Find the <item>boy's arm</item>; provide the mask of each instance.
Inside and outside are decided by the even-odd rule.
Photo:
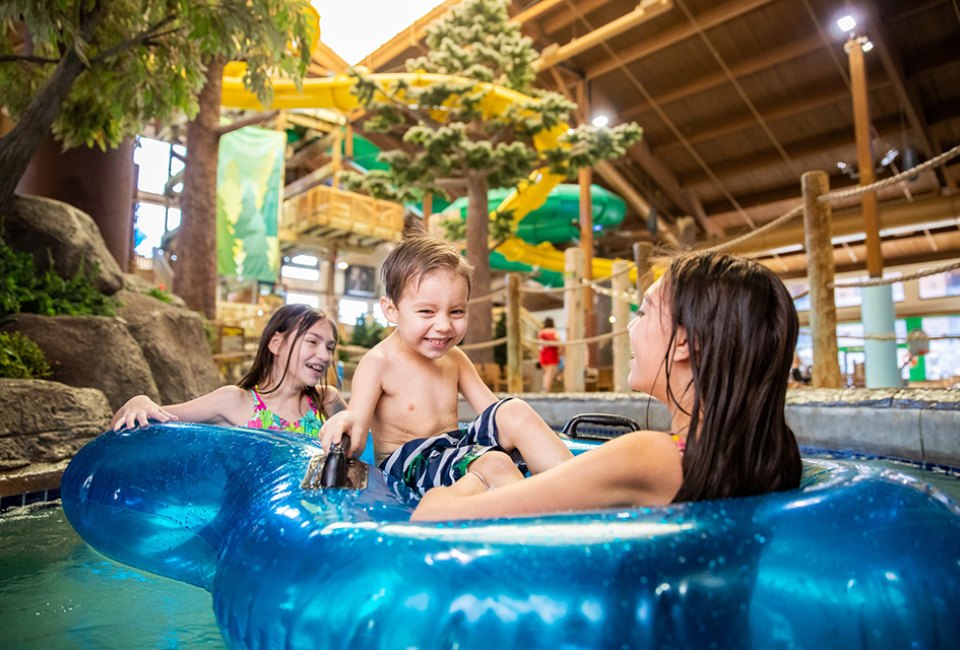
[[[162,422],[173,420],[182,420],[188,422],[203,422],[217,424],[234,424],[229,417],[230,413],[236,414],[245,408],[245,391],[234,385],[222,387],[187,402],[166,406],[161,406],[145,395],[138,395],[127,401],[115,414],[111,422],[111,427],[116,430],[138,426],[147,426],[150,419]]]
[[[497,401],[497,397],[483,381],[479,375],[476,368],[464,352],[458,348],[454,348],[449,354],[457,361],[458,369],[458,390],[474,411],[479,414],[490,405]]]
[[[350,434],[350,455],[358,455],[363,451],[374,412],[382,394],[382,371],[386,361],[382,354],[375,348],[366,354],[359,363],[351,382],[351,395],[347,410],[337,413],[326,422],[320,432],[322,448],[327,451],[334,442],[339,442],[344,433]]]

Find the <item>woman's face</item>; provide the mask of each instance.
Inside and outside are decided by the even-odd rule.
[[[629,367],[628,383],[631,389],[644,392],[665,401],[666,391],[665,360],[670,339],[672,318],[668,299],[664,294],[662,278],[655,282],[646,292],[637,313],[628,326],[632,357]]]

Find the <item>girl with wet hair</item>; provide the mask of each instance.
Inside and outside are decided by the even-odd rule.
[[[262,332],[256,354],[250,370],[237,385],[225,386],[187,402],[162,407],[145,395],[134,396],[118,410],[111,423],[114,430],[147,425],[149,420],[163,422],[178,420],[292,432],[317,437],[325,419],[346,407],[337,389],[326,385],[327,371],[334,360],[339,335],[335,325],[321,310],[306,305],[290,304],[280,308],[273,314]]]

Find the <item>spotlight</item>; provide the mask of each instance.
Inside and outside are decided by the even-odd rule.
[[[857,23],[853,16],[849,15],[845,15],[836,21],[838,26],[842,31],[847,33],[852,32],[855,28]]]

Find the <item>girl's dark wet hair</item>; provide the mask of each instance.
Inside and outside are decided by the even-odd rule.
[[[256,355],[249,371],[238,383],[239,388],[252,389],[269,379],[277,356],[269,349],[270,340],[278,333],[285,337],[293,335],[295,340],[302,338],[309,329],[318,322],[327,320],[330,324],[335,346],[339,341],[339,333],[334,323],[328,319],[322,310],[304,304],[287,304],[276,310],[269,320],[261,334]],[[302,391],[312,399],[317,409],[322,409],[323,401],[323,392],[327,389],[326,376],[322,376],[319,391],[316,386],[306,386]],[[270,390],[261,392],[269,393],[276,389],[285,378],[290,358],[296,346],[290,346],[287,357],[283,362],[283,375],[276,380],[274,387]]]
[[[555,327],[555,323],[552,317],[548,317],[544,319],[543,327],[546,328],[553,328]]]
[[[681,326],[686,329],[692,372],[693,403],[689,433],[683,460],[683,485],[674,500],[678,502],[744,496],[796,488],[799,484],[802,465],[793,431],[786,425],[784,412],[787,384],[799,330],[795,305],[784,284],[773,272],[756,262],[723,254],[699,251],[674,258],[663,278],[663,299],[672,313],[671,348]],[[672,357],[664,360],[669,399],[676,405],[679,399],[669,391]]]

